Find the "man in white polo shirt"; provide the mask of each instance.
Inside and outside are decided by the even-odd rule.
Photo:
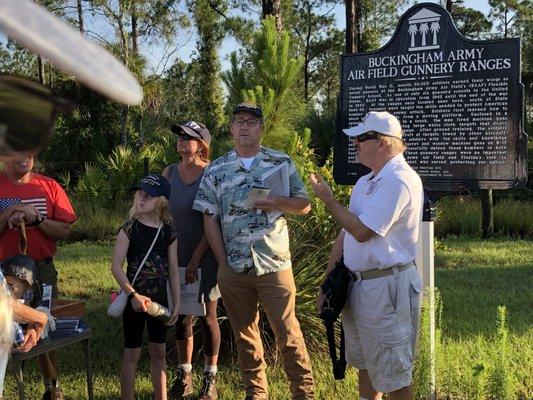
[[[413,396],[411,385],[419,317],[419,300],[422,283],[414,263],[423,205],[423,188],[419,176],[405,161],[403,154],[406,147],[402,139],[402,129],[398,120],[388,112],[369,112],[358,126],[343,130],[346,135],[354,137],[356,143],[358,161],[370,168],[371,172],[358,180],[352,192],[348,210],[337,202],[329,186],[319,174],[311,174],[310,179],[314,191],[343,228],[334,243],[328,262],[327,274],[342,257],[352,277],[347,303],[342,313],[342,318],[346,340],[346,362],[359,369],[359,389],[361,400],[380,400],[383,393],[388,393],[391,400],[411,400]],[[325,296],[320,295],[317,303],[320,311]]]

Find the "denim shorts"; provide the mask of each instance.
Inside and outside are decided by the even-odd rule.
[[[361,370],[367,370],[374,389],[386,393],[393,392],[411,384],[420,313],[420,295],[422,283],[415,266],[401,272],[395,270],[393,275],[351,283],[347,303],[342,313],[342,321],[345,333],[347,363]]]

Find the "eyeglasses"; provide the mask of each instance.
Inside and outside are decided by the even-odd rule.
[[[239,127],[243,127],[245,125],[252,128],[252,127],[256,127],[259,124],[260,120],[255,118],[249,119],[237,118],[232,122]]]
[[[186,141],[196,140],[197,139],[189,135],[185,134],[181,133],[183,134],[178,134],[178,139]]]
[[[73,102],[54,96],[50,90],[44,86],[27,79],[0,74],[0,155],[8,155],[15,152],[29,152],[34,155],[44,148],[54,129],[55,121],[58,112],[69,112],[75,107]]]
[[[9,275],[5,277],[6,282],[12,291],[15,291],[15,287],[16,288],[19,286],[23,285],[23,289],[26,289],[27,285],[27,283],[26,282],[15,277],[9,276]]]
[[[366,142],[364,141],[378,139],[380,136],[380,134],[378,133],[364,133],[364,134],[356,136],[354,140],[358,143]]]

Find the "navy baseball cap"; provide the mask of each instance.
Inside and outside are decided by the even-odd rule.
[[[176,124],[171,126],[171,131],[176,134],[185,134],[194,138],[201,139],[205,141],[209,146],[211,141],[211,136],[209,131],[205,125],[201,123],[193,121],[189,121],[181,124]]]
[[[233,114],[235,114],[239,112],[247,112],[251,113],[255,115],[259,118],[262,119],[263,116],[261,107],[255,104],[246,102],[242,102],[237,105],[234,109],[232,113]]]
[[[164,196],[169,199],[171,191],[170,185],[167,179],[161,175],[157,174],[150,174],[141,179],[141,181],[136,185],[132,187],[132,191],[135,190],[141,189],[153,197],[157,197]]]

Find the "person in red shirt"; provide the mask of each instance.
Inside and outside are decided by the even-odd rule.
[[[4,159],[5,169],[0,175],[0,260],[20,254],[18,228],[24,220],[26,226],[28,255],[37,263],[41,282],[52,286],[52,297],[56,298],[58,293],[57,282],[57,272],[54,266],[53,259],[56,252],[56,239],[66,239],[70,233],[70,225],[77,220],[71,204],[65,192],[54,179],[32,172],[34,161],[33,157],[21,156]],[[41,399],[45,400],[63,400],[63,394],[57,384],[57,356],[54,351],[39,357],[39,365],[44,379],[46,391]]]

